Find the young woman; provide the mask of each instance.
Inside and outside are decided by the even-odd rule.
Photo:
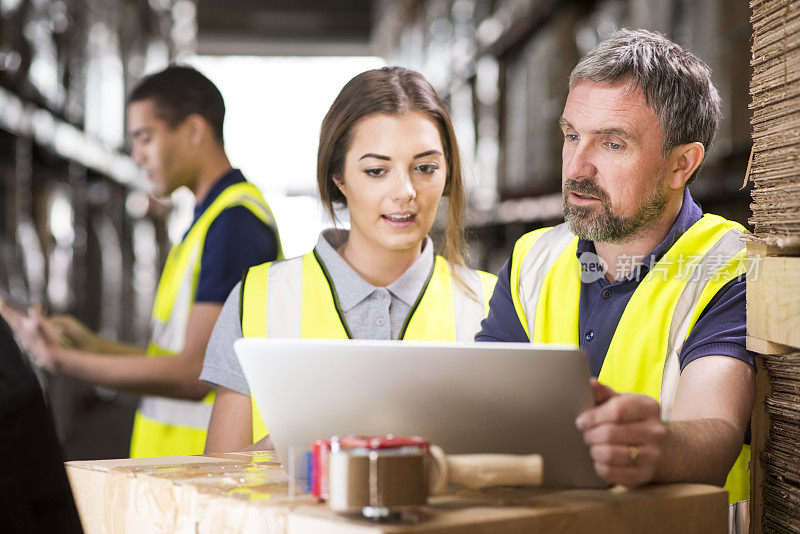
[[[250,391],[231,346],[241,336],[344,339],[395,339],[471,341],[486,314],[496,277],[464,267],[464,242],[462,221],[465,203],[459,152],[448,111],[429,83],[419,73],[396,66],[363,72],[348,82],[337,97],[322,123],[318,157],[317,177],[320,196],[327,213],[335,220],[334,203],[348,207],[351,230],[330,229],[323,232],[312,252],[296,258],[264,264],[250,269],[241,284],[232,290],[211,336],[201,379],[217,388],[205,452],[239,451],[255,443],[258,449],[272,448],[267,431],[250,398]],[[429,233],[443,195],[449,198],[444,258],[435,255]]]

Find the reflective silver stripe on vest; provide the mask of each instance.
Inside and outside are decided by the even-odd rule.
[[[222,210],[239,205],[239,206],[243,206],[251,210],[255,210],[259,212],[263,218],[272,229],[275,230],[277,226],[273,217],[269,209],[262,204],[260,200],[245,193],[238,196],[231,200],[231,204]]]
[[[185,400],[151,396],[146,396],[141,399],[139,407],[140,413],[148,418],[164,424],[177,425],[194,428],[205,431],[208,427],[212,409],[212,405],[196,401]]]
[[[194,268],[199,260],[200,252],[200,247],[196,247],[192,252],[192,257],[188,263],[188,267],[183,274],[175,298],[168,322],[164,322],[151,318],[151,341],[161,349],[177,354],[185,348],[185,338],[190,314],[194,301]]]
[[[464,292],[456,283],[454,278],[452,278],[455,329],[456,341],[463,342],[474,341],[475,334],[480,330],[480,324],[485,315],[483,287],[478,272],[458,266],[454,266],[463,282],[473,291],[477,301],[472,297]]]
[[[304,256],[300,256],[292,259],[275,262],[270,265],[268,270],[266,328],[267,337],[276,338],[301,338],[303,268]]]
[[[719,269],[744,247],[738,230],[730,230],[719,239],[700,260],[696,262],[693,272],[688,273],[689,280],[685,286],[678,300],[671,320],[666,359],[663,371],[660,397],[662,410],[661,414],[662,420],[666,421],[670,420],[681,371],[680,367],[679,354],[688,333],[694,309],[704,289]]]
[[[744,500],[729,505],[729,513],[728,534],[746,534],[749,532],[750,516],[750,500]]]
[[[527,319],[529,339],[533,341],[534,326],[539,295],[546,275],[575,236],[569,229],[565,222],[553,228],[546,231],[539,237],[523,259],[519,274],[519,298]]]

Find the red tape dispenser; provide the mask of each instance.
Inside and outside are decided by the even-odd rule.
[[[328,440],[317,440],[312,444],[309,463],[309,483],[311,493],[317,498],[327,500],[332,510],[344,513],[358,513],[375,521],[398,518],[405,507],[425,504],[429,494],[445,493],[449,485],[475,489],[491,486],[540,486],[542,479],[542,458],[538,455],[479,454],[461,455],[446,455],[442,449],[417,436],[405,437],[387,435],[383,436],[338,436]]]

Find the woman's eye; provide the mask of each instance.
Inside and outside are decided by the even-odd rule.
[[[417,166],[417,170],[425,174],[431,174],[438,170],[438,166],[434,164],[425,164]]]
[[[367,169],[364,171],[368,176],[373,177],[378,177],[382,176],[385,172],[385,170],[380,168],[376,168],[372,169]]]

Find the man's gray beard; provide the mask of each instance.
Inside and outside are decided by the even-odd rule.
[[[566,189],[563,194],[563,213],[564,219],[572,233],[584,240],[614,243],[623,243],[631,240],[649,228],[663,212],[667,204],[667,192],[659,187],[648,197],[645,202],[633,215],[626,217],[614,215],[611,210],[610,200],[606,194],[599,199],[602,204],[602,213],[593,216],[596,207],[579,206],[571,205],[567,202],[567,196],[570,190]]]

